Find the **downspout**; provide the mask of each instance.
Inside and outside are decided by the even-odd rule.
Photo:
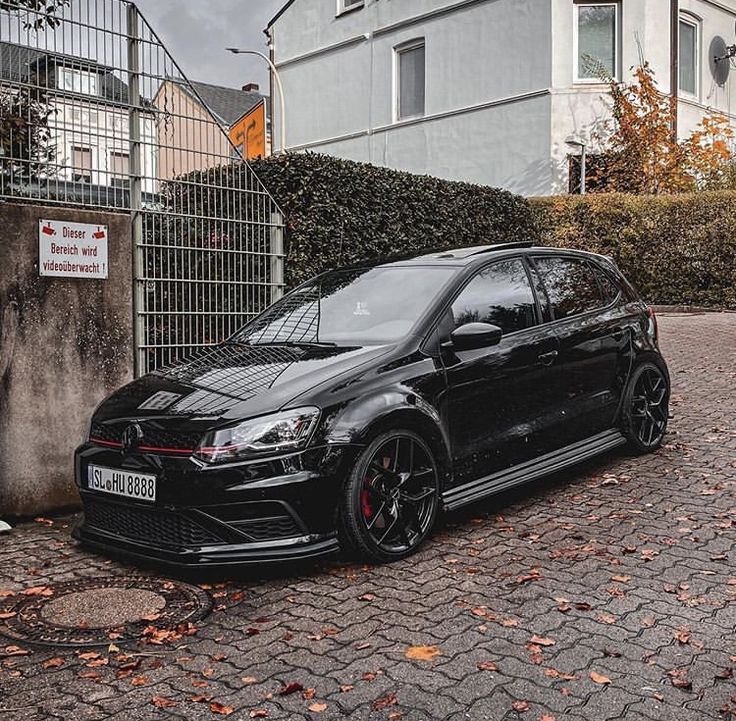
[[[678,139],[678,102],[679,80],[679,0],[670,0],[670,88],[672,108],[673,110],[672,129],[673,141],[676,143]]]

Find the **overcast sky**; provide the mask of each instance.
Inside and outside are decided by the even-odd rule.
[[[259,82],[262,91],[268,92],[268,71],[265,62],[254,56],[234,55],[225,51],[225,47],[239,47],[267,52],[263,30],[268,22],[286,0],[136,0],[136,4],[162,40],[189,79],[234,87],[240,87],[250,81]]]

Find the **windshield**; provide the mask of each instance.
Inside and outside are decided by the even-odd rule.
[[[331,272],[298,288],[258,316],[232,337],[233,341],[252,344],[299,343],[321,343],[341,345],[381,344],[395,342],[406,336],[456,270],[452,267],[394,266]]]

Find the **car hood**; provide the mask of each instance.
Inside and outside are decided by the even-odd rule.
[[[95,421],[121,420],[187,416],[192,418],[227,421],[260,415],[278,410],[298,396],[327,381],[343,375],[386,353],[391,346],[336,347],[256,345],[250,346],[227,343],[207,349],[189,358],[136,380],[121,388],[100,405],[95,414]]]

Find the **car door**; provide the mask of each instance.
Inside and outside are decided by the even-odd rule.
[[[445,349],[443,359],[447,381],[447,401],[444,409],[452,449],[455,486],[483,477],[538,455],[539,442],[549,430],[548,426],[555,401],[555,388],[548,383],[546,374],[557,353],[557,336],[540,323],[539,307],[533,291],[527,266],[521,256],[496,261],[480,269],[467,283],[453,302],[440,327],[440,337],[448,338],[452,330],[470,322],[490,323],[501,328],[504,333],[498,345],[472,350]]]
[[[613,427],[631,356],[631,336],[626,325],[626,312],[611,294],[618,294],[618,288],[607,285],[600,269],[585,258],[560,255],[534,256],[533,262],[548,300],[551,325],[559,339],[559,355],[555,363],[551,379],[560,389],[559,421],[556,436],[557,446],[563,446],[587,438]]]

